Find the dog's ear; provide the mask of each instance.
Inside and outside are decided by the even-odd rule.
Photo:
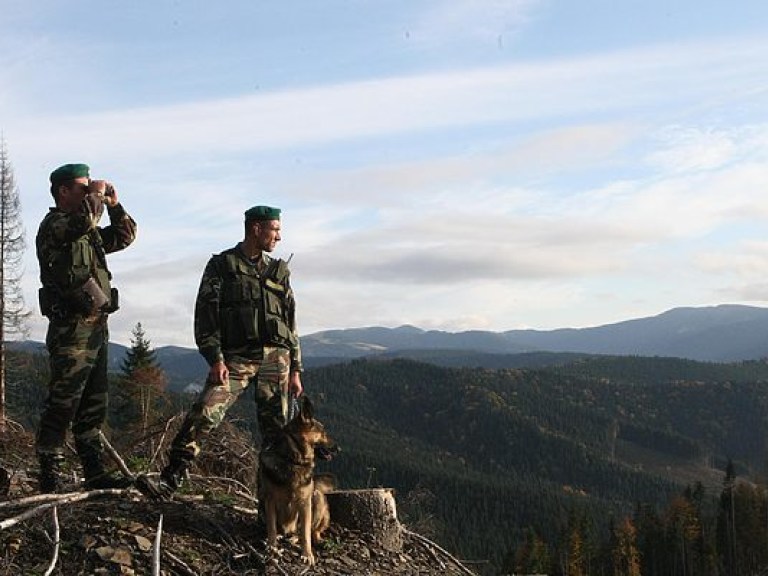
[[[306,395],[302,396],[302,401],[300,411],[300,416],[303,421],[310,422],[313,418],[313,412],[314,412],[312,403]]]

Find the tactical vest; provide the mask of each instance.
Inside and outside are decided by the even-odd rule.
[[[271,344],[288,347],[295,344],[295,336],[289,325],[286,299],[287,295],[289,272],[286,262],[280,259],[270,259],[265,272],[260,275],[256,266],[248,262],[234,250],[218,254],[218,264],[222,281],[219,304],[219,314],[222,350],[231,350],[255,344]]]
[[[83,291],[83,287],[90,278],[94,279],[108,301],[102,311],[108,313],[117,309],[117,292],[111,286],[111,274],[107,267],[106,256],[101,237],[98,231],[94,230],[75,241],[54,246],[47,246],[45,261],[40,261],[40,275],[43,286],[40,292],[40,308],[43,315],[64,317],[76,314],[87,315],[90,311],[88,307],[88,294]]]

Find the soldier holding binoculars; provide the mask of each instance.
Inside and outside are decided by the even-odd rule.
[[[61,491],[64,440],[71,425],[77,453],[81,461],[86,488],[123,488],[131,484],[127,478],[106,472],[102,460],[101,428],[106,417],[108,393],[107,366],[108,327],[107,316],[118,309],[118,292],[111,285],[112,276],[108,269],[106,255],[123,249],[132,243],[136,234],[136,224],[119,202],[116,189],[106,180],[90,180],[88,166],[84,164],[65,164],[50,174],[50,190],[56,204],[43,219],[36,238],[36,248],[40,269],[40,310],[50,320],[45,343],[50,356],[50,384],[37,435],[36,448],[40,465],[40,492]],[[97,226],[106,207],[110,222],[105,228]]]

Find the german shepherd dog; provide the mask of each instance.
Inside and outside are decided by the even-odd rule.
[[[335,482],[332,475],[314,476],[315,457],[329,459],[340,450],[325,430],[324,426],[313,417],[313,406],[307,397],[303,396],[298,414],[283,428],[275,440],[260,451],[259,458],[258,490],[267,529],[267,543],[270,550],[275,550],[278,534],[290,536],[294,542],[298,539],[302,549],[301,561],[314,566],[315,559],[312,549],[312,542],[318,543],[331,522],[325,493],[335,489]]]

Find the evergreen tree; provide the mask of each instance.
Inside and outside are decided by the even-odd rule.
[[[128,351],[121,365],[125,390],[127,396],[125,400],[127,405],[123,417],[128,419],[127,423],[133,425],[143,437],[146,433],[150,418],[158,413],[164,394],[167,378],[165,373],[157,362],[156,354],[139,321],[132,331],[131,347]]]
[[[150,340],[147,337],[140,321],[132,330],[131,348],[127,351],[126,356],[121,363],[121,370],[126,378],[131,378],[137,370],[149,367],[157,367],[156,351],[152,349]]]
[[[21,206],[19,194],[4,138],[0,137],[0,433],[6,430],[6,342],[9,336],[27,335],[26,321],[30,313],[25,307],[21,285],[22,263],[25,247],[25,237],[21,214]]]
[[[735,521],[736,517],[735,504],[735,481],[736,479],[734,463],[729,458],[726,469],[726,473],[720,498],[720,511],[717,524],[718,542],[718,547],[721,552],[725,573],[730,574],[736,574],[736,532]]]

